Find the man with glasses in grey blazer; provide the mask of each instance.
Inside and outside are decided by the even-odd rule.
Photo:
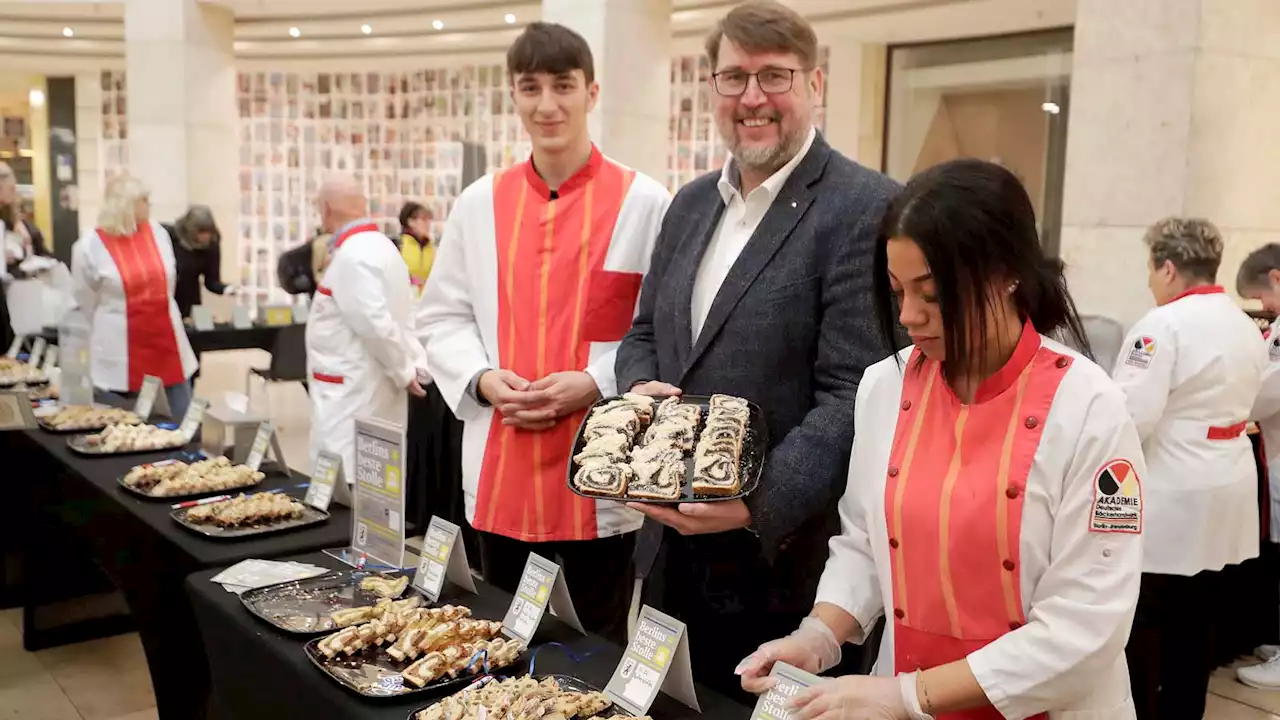
[[[744,500],[672,506],[632,504],[649,517],[638,551],[638,573],[647,580],[644,600],[689,623],[695,679],[732,695],[742,694],[733,666],[765,640],[791,632],[812,607],[830,536],[840,530],[835,507],[844,490],[852,438],[855,394],[864,369],[892,352],[880,342],[871,314],[871,251],[885,205],[898,188],[895,182],[834,152],[812,125],[824,85],[814,30],[799,14],[771,0],[740,4],[723,18],[707,39],[718,129],[732,156],[723,171],[698,178],[679,191],[662,225],[634,324],[617,353],[618,388],[654,395],[728,393],[751,399],[763,409],[771,446],[758,490]]]

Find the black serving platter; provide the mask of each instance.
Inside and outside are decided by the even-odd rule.
[[[168,447],[132,450],[102,451],[98,447],[87,442],[87,438],[94,433],[79,432],[83,433],[68,438],[67,443],[68,448],[74,453],[85,456],[117,456],[166,452],[180,449],[185,446],[187,442]]]
[[[247,611],[285,633],[303,636],[327,635],[339,629],[329,615],[338,610],[375,605],[380,598],[377,594],[358,588],[364,578],[381,574],[362,570],[342,570],[311,578],[287,582],[250,590],[239,596]],[[410,585],[398,599],[421,593]],[[431,603],[423,596],[422,607],[430,607]],[[387,577],[398,578],[402,573],[387,573]]]
[[[47,376],[43,379],[0,379],[0,389],[4,389],[13,388],[22,385],[30,387],[39,387],[48,385],[50,381]]]
[[[692,490],[695,452],[690,452],[686,458],[686,471],[680,498],[662,499],[596,494],[582,491],[574,484],[573,479],[578,469],[578,464],[572,460],[586,445],[583,434],[592,411],[598,406],[620,398],[616,396],[600,399],[585,415],[576,434],[566,480],[569,490],[582,497],[654,504],[671,504],[701,502],[716,502],[743,498],[754,492],[758,485],[769,447],[768,434],[762,410],[755,402],[747,401],[750,414],[738,468],[742,481],[739,492],[731,495],[695,495]],[[711,396],[687,395],[681,397],[681,404],[698,405],[702,411],[697,429],[698,438],[705,427]],[[657,398],[659,402],[666,398]]]
[[[148,500],[164,502],[180,502],[185,500],[224,494],[239,494],[257,487],[263,480],[259,480],[249,484],[235,487],[204,491],[179,495],[158,496],[132,487],[125,483],[125,475],[117,477],[117,484],[125,491],[134,496]]]
[[[476,674],[441,679],[418,688],[404,682],[401,673],[411,665],[413,661],[398,662],[388,655],[379,647],[368,647],[352,656],[343,655],[329,659],[317,647],[324,637],[311,639],[303,648],[307,656],[320,671],[346,689],[363,697],[376,699],[404,697],[421,694],[444,694],[450,691],[464,688],[476,680],[479,674],[483,672],[482,662],[477,663]],[[526,648],[509,668],[523,668],[529,652]],[[493,669],[497,672],[503,669]]]
[[[601,692],[603,691],[576,677],[558,674],[538,674],[531,677],[535,680],[542,681],[549,677],[555,680],[562,689],[570,692],[585,693]],[[601,718],[634,718],[625,711],[620,709],[614,704],[594,716]],[[442,698],[434,703],[411,711],[406,720],[418,720],[418,715],[446,699]],[[491,682],[498,682],[503,680],[506,676],[498,675]],[[587,720],[584,718],[578,718],[574,720]]]
[[[330,518],[329,513],[304,504],[304,512],[302,518],[273,522],[261,525],[226,528],[213,525],[203,525],[186,521],[186,513],[191,508],[183,508],[171,511],[170,517],[181,526],[195,533],[210,538],[231,540],[285,532],[324,522]]]

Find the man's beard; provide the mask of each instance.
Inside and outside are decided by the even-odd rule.
[[[722,123],[718,124],[721,136],[728,150],[740,167],[744,167],[757,172],[771,174],[777,171],[794,157],[802,147],[807,136],[807,130],[803,131],[782,132],[782,117],[774,111],[757,114],[734,115],[726,129]],[[738,121],[753,117],[758,118],[762,117],[771,119],[778,124],[780,131],[779,141],[771,146],[759,146],[743,147],[737,135]]]

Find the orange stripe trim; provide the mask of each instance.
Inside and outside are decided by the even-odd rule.
[[[593,199],[595,183],[594,178],[584,187],[583,204],[584,217],[579,247],[579,271],[571,337],[572,347],[577,354],[581,342],[581,328],[582,308],[589,278],[590,241],[592,225]],[[573,517],[575,538],[585,539],[585,529],[583,521],[583,504],[575,500],[573,504]]]
[[[997,549],[999,557],[995,559],[995,564],[1001,564],[1011,556],[1011,541],[1008,530],[1009,499],[1006,494],[1009,484],[1009,475],[1016,434],[1022,412],[1022,407],[1034,363],[1030,363],[1023,371],[1017,382],[1015,398],[1002,448],[1001,457],[996,476],[996,507],[995,512]],[[1023,622],[1023,612],[1017,600],[1014,572],[1002,572],[1001,577],[1001,585],[1007,614],[1011,622]]]
[[[920,407],[912,427],[897,481],[893,502],[892,527],[892,537],[901,537],[903,524],[902,510],[906,487],[912,462],[922,426],[927,413],[934,383],[937,376],[938,363],[930,363],[930,368],[920,400]],[[898,555],[894,583],[894,604],[910,616],[907,604],[907,593],[905,547],[901,545],[897,550]]]
[[[540,379],[546,376],[547,319],[548,315],[550,267],[553,256],[555,224],[558,205],[558,200],[550,200],[547,207],[540,271],[538,335],[537,348],[537,374]],[[542,464],[542,434],[534,436],[533,450],[534,468],[535,523],[538,536],[545,535],[545,517]]]
[[[951,574],[950,559],[949,525],[952,496],[962,464],[963,436],[969,413],[969,406],[963,406],[957,418],[955,426],[955,449],[941,490],[939,524],[939,558],[942,594],[953,637],[962,637],[958,608],[956,598],[954,582]]]
[[[503,288],[509,303],[514,301],[514,276],[516,253],[518,248],[528,188],[528,183],[521,183],[521,189],[515,214],[514,225],[508,250],[508,269]],[[497,470],[493,489],[488,500],[488,511],[484,527],[492,529],[505,468],[508,442],[513,431],[508,427],[502,431]],[[508,323],[506,349],[515,345],[515,327],[514,314],[511,314]],[[495,188],[502,175],[495,176]]]
[[[321,285],[317,288],[317,292],[320,294],[331,297],[333,296],[333,292],[329,287]]]
[[[317,372],[313,372],[312,375],[313,379],[320,382],[335,384],[344,384],[345,380],[344,376]]]

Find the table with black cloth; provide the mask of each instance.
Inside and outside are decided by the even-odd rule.
[[[248,328],[235,328],[231,323],[218,323],[210,330],[198,330],[189,325],[185,328],[193,350],[198,355],[203,352],[244,349],[259,349],[270,352],[282,326],[254,325]],[[58,331],[56,327],[45,327],[40,334],[50,344],[58,344]]]
[[[321,525],[245,540],[213,540],[193,533],[171,520],[171,503],[137,498],[119,487],[117,479],[136,464],[156,461],[172,455],[174,451],[109,457],[82,457],[68,451],[65,436],[34,430],[21,432],[15,443],[21,472],[12,478],[30,485],[27,510],[39,532],[25,533],[22,562],[27,590],[56,582],[71,560],[65,553],[89,557],[124,595],[147,657],[160,716],[165,719],[203,717],[208,691],[208,675],[194,617],[182,586],[184,577],[203,568],[228,566],[247,558],[270,558],[348,544],[351,511],[336,505],[330,508],[332,517]],[[263,491],[286,486],[290,495],[301,497],[303,475],[271,474],[256,488]],[[51,555],[40,539],[54,537],[72,541]],[[24,602],[24,623],[38,611],[31,600]]]
[[[303,648],[307,638],[285,634],[248,613],[238,597],[210,580],[220,570],[214,569],[195,573],[187,579],[187,586],[200,628],[200,639],[208,659],[214,691],[209,716],[214,719],[273,718],[404,720],[411,711],[428,705],[439,696],[425,693],[400,699],[366,699],[340,686],[311,664]],[[584,636],[547,612],[534,639],[533,650],[545,643],[558,642],[579,659],[577,663],[563,650],[552,645],[537,653],[535,672],[573,675],[601,689],[605,686],[621,658],[623,649],[597,636]],[[701,715],[660,693],[650,713],[656,720],[691,720],[695,718],[734,720],[750,718],[751,709],[706,688],[698,687]],[[511,602],[511,596],[480,581],[476,596],[448,585],[441,602],[470,606],[475,617],[500,620]],[[342,563],[320,552],[281,559],[343,569]],[[520,675],[528,670],[528,656],[520,663],[498,672],[504,675]],[[696,629],[692,629],[691,641],[696,643]]]

